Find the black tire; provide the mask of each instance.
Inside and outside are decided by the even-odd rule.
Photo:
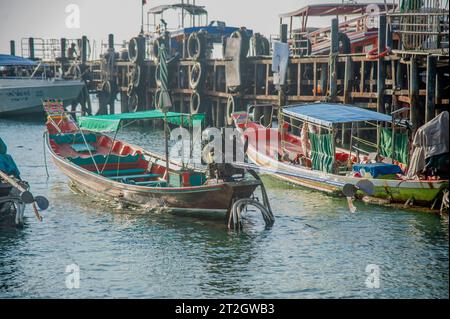
[[[131,73],[130,81],[135,88],[138,88],[140,84],[141,73],[141,69],[139,65],[136,65]]]
[[[158,59],[159,57],[159,48],[162,42],[163,44],[164,42],[163,36],[162,38],[161,36],[157,38],[153,41],[152,48],[152,53],[155,59]]]
[[[228,98],[227,102],[226,117],[226,121],[229,126],[233,126],[233,122],[232,113],[236,112],[235,111],[236,107],[235,99],[233,95],[229,95]]]
[[[340,46],[340,50],[339,50],[341,54],[350,54],[351,50],[351,46],[350,41],[347,35],[341,32],[338,33],[338,38]]]
[[[137,37],[133,37],[128,44],[128,55],[130,62],[135,63],[142,63],[144,59],[145,53],[145,41],[143,38]]]
[[[195,32],[191,33],[188,39],[187,45],[187,49],[188,57],[194,60],[199,60],[203,58],[205,54],[206,48],[206,43],[204,35],[202,32]]]
[[[127,91],[126,93],[129,98],[133,93],[137,92],[136,91],[136,88],[134,87],[132,83],[129,83],[128,88],[127,86]]]
[[[202,106],[200,94],[196,91],[193,91],[190,98],[190,112],[191,114],[195,114],[202,113]]]
[[[197,62],[192,66],[192,68],[189,77],[189,82],[191,89],[193,89],[195,90],[200,87],[201,84],[203,79],[203,74],[202,67],[201,63]]]
[[[130,112],[134,112],[138,111],[139,107],[139,97],[137,93],[134,93],[129,97],[128,102],[128,111]]]
[[[238,31],[234,31],[230,36],[232,38],[237,38],[241,39],[241,53],[240,55],[241,59],[245,59],[247,57],[249,50],[249,43],[250,39],[249,38],[244,30],[236,30]]]
[[[161,89],[159,88],[157,88],[155,92],[153,102],[155,110],[156,109],[160,109],[159,106],[159,101],[161,93]]]

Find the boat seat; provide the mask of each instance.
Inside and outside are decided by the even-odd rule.
[[[115,176],[111,176],[110,179],[117,180],[128,180],[142,178],[158,178],[162,176],[159,174],[136,174],[134,175],[127,175]]]
[[[134,185],[142,186],[155,187],[167,187],[167,181],[163,180],[160,180],[156,181],[152,181],[136,182],[132,184]]]
[[[81,144],[71,144],[70,147],[75,151],[79,153],[93,151],[97,150],[96,149],[93,145],[89,144],[84,144],[79,143]]]
[[[94,155],[94,160],[97,165],[103,164],[130,163],[138,162],[141,157],[142,159],[142,154],[131,155],[124,156],[120,156],[112,154],[110,156],[99,154]],[[80,166],[85,165],[90,165],[94,163],[92,157],[69,157],[68,159],[75,164]]]
[[[128,175],[143,173],[145,172],[145,169],[141,168],[136,168],[134,169],[120,169],[119,171],[117,170],[104,170],[102,173],[101,171],[101,175],[106,176],[112,178],[121,178],[128,177],[125,175],[129,174]]]
[[[80,133],[64,133],[60,134],[50,134],[50,139],[52,139],[57,144],[61,144],[68,143],[66,144],[77,143],[84,143],[83,135]],[[90,133],[89,133],[84,135],[87,143],[91,143],[96,142],[97,138],[96,134]]]

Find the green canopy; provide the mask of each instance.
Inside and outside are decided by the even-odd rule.
[[[89,116],[79,117],[78,121],[80,128],[100,132],[108,132],[117,131],[122,120],[130,120],[153,119],[164,119],[164,113],[158,110],[153,110],[149,111],[143,111],[131,113],[114,114],[108,115]],[[176,125],[191,126],[194,120],[204,121],[206,115],[202,114],[197,114],[193,115],[189,114],[173,112],[167,112],[167,118],[168,122]]]

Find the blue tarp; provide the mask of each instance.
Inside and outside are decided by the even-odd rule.
[[[1,54],[0,55],[0,66],[34,66],[38,64],[37,62],[31,60],[16,56]]]
[[[362,173],[360,172],[363,170],[371,174],[374,179],[380,175],[400,174],[403,174],[403,172],[399,166],[397,165],[386,163],[369,163],[367,164],[354,164],[352,168],[353,168],[353,171]]]
[[[7,154],[7,147],[6,145],[0,137],[0,170],[9,175],[12,175],[18,178],[20,177],[20,173],[14,161],[11,156]]]
[[[284,109],[283,113],[301,120],[331,128],[334,124],[367,121],[376,121],[391,122],[391,116],[361,108],[347,105],[339,104],[315,103],[314,104],[310,104],[291,106]]]

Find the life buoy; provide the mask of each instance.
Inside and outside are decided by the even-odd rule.
[[[203,72],[202,71],[202,66],[199,62],[195,62],[191,69],[189,80],[190,87],[195,90],[196,89],[199,87],[202,81]]]
[[[200,95],[197,91],[193,91],[190,98],[190,113],[192,114],[196,114],[201,113],[201,99]]]
[[[188,39],[187,46],[188,57],[194,60],[198,60],[204,57],[206,49],[206,43],[205,39],[204,32],[195,32],[191,33]]]
[[[385,47],[385,49],[383,52],[379,53],[378,52],[378,48],[374,48],[367,52],[366,54],[366,58],[370,60],[374,60],[385,57],[385,56],[389,55],[391,50],[389,47]]]

